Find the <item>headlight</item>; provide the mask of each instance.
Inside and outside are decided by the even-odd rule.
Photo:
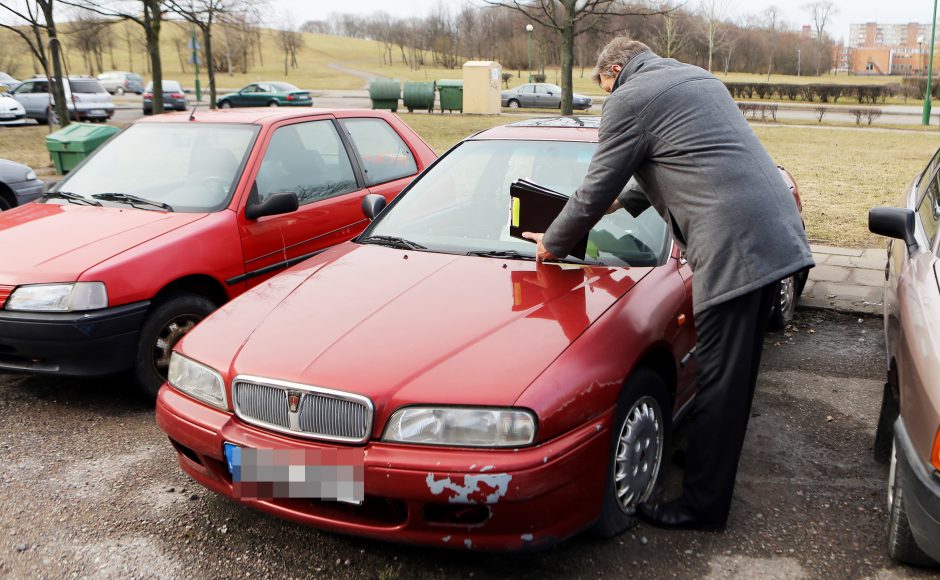
[[[65,284],[43,284],[19,286],[14,291],[6,303],[6,310],[42,312],[66,312],[92,310],[106,308],[108,304],[107,291],[103,282],[78,282]]]
[[[227,406],[224,388],[224,383],[221,375],[209,367],[182,356],[176,352],[172,352],[168,372],[168,383],[178,390],[193,397],[223,410],[227,410]]]
[[[529,411],[516,409],[461,408],[439,407],[409,407],[395,412],[388,422],[383,439],[396,442],[435,445],[482,447],[515,447],[531,444],[535,438],[536,424],[533,414]]]
[[[37,179],[37,175],[34,171],[30,170],[30,171],[26,173],[25,180],[29,181]]]

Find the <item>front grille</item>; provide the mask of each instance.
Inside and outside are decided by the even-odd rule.
[[[15,286],[0,285],[0,310],[4,307],[7,300],[12,293],[15,288]]]
[[[236,415],[244,421],[269,429],[303,437],[354,443],[366,441],[371,431],[373,408],[371,401],[359,395],[315,387],[274,380],[251,377],[237,377],[233,382],[233,395]]]

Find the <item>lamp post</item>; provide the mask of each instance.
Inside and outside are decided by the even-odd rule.
[[[922,124],[926,126],[930,125],[932,76],[932,69],[934,54],[936,27],[937,0],[934,0],[934,8],[931,32],[930,49],[929,58],[927,66],[928,70],[923,112]]]
[[[529,69],[528,82],[531,83],[532,81],[532,77],[531,54],[531,33],[533,32],[534,28],[532,24],[527,24],[525,28],[526,28],[528,40],[528,71]]]
[[[918,73],[923,74],[924,65],[923,50],[922,46],[926,38],[922,35],[917,36],[918,50]]]
[[[797,49],[798,55],[798,66],[797,77],[801,76],[801,49],[799,48]]]

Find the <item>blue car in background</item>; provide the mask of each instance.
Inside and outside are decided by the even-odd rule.
[[[38,179],[34,171],[27,166],[8,160],[0,159],[0,212],[32,201],[41,196],[43,192],[43,182]]]
[[[178,81],[170,80],[162,80],[164,107],[164,111],[183,111],[187,110],[187,102],[185,92]],[[153,114],[153,82],[149,81],[145,89],[143,96],[143,115],[149,115]]]

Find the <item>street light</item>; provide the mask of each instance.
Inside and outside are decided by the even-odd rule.
[[[919,65],[918,72],[922,74],[923,73],[924,65],[923,50],[922,46],[926,38],[922,35],[917,36]]]
[[[798,66],[797,77],[801,76],[801,50],[799,47],[797,51],[798,53]]]
[[[528,39],[528,68],[529,72],[528,81],[530,84],[532,81],[531,53],[531,34],[535,27],[531,24],[527,24],[525,28],[526,28]]]
[[[937,0],[934,3],[933,22],[931,30],[930,53],[927,68],[927,78],[923,112],[922,124],[929,127],[930,121],[931,106],[932,70],[935,43],[937,4]]]

